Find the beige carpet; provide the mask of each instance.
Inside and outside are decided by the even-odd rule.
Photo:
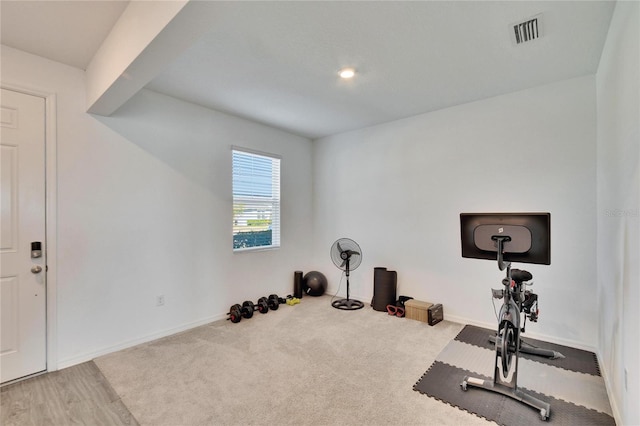
[[[329,296],[314,298],[307,296],[296,306],[281,305],[279,309],[264,315],[255,312],[254,317],[233,325],[230,321],[220,321],[96,359],[96,363],[138,422],[143,425],[265,424],[274,423],[302,425],[404,424],[421,425],[425,424],[452,425],[490,424],[485,420],[415,392],[413,385],[445,346],[462,329],[462,325],[445,321],[432,327],[417,321],[389,316],[366,307],[362,310],[347,312],[331,308]]]

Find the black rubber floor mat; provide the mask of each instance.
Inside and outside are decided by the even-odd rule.
[[[600,371],[596,355],[588,351],[542,341],[522,336],[524,342],[540,348],[560,352],[566,358],[551,359],[521,352],[520,356],[523,358],[572,371],[598,376],[600,376]],[[489,336],[495,335],[497,331],[470,325],[466,325],[455,338],[455,340],[492,350],[494,349],[494,345],[489,340]]]
[[[500,394],[477,388],[469,387],[467,391],[463,391],[460,384],[466,375],[491,380],[491,378],[480,376],[460,368],[436,361],[414,386],[414,390],[466,411],[502,425],[509,426],[543,423],[540,419],[538,411],[520,402]],[[533,396],[551,404],[551,413],[546,423],[554,425],[594,425],[602,426],[615,425],[614,419],[609,415],[568,402],[535,392],[527,391]]]

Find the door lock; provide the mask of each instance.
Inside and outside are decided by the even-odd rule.
[[[42,253],[41,242],[37,241],[31,243],[31,258],[38,258],[42,257]]]

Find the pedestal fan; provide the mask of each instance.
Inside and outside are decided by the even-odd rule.
[[[334,308],[345,310],[355,310],[363,308],[363,302],[349,298],[349,279],[350,271],[355,269],[361,264],[362,258],[362,252],[358,244],[354,241],[348,238],[339,238],[332,246],[330,252],[331,258],[333,262],[337,267],[345,272],[346,278],[346,299],[340,299],[331,303]]]

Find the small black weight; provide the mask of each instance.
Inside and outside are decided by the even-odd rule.
[[[240,322],[241,318],[242,318],[241,307],[239,304],[235,304],[233,305],[232,305],[228,314],[229,316],[228,320],[229,319],[232,323],[236,323]]]
[[[264,297],[261,297],[258,301],[256,305],[256,308],[260,313],[265,314],[269,311],[269,306],[268,299]]]
[[[431,326],[435,325],[443,320],[443,309],[442,304],[435,304],[428,308],[427,313],[428,311],[428,324]]]
[[[271,294],[268,298],[268,305],[269,309],[276,310],[278,309],[280,302],[278,296],[275,294]]]
[[[245,301],[242,306],[241,309],[242,316],[248,319],[252,317],[253,315],[254,310],[254,306],[252,302],[250,301]]]

